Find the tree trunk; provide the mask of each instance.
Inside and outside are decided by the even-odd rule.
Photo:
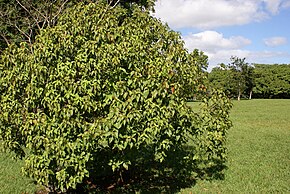
[[[238,101],[240,101],[241,94],[241,90],[239,88],[238,95]]]
[[[251,89],[249,96],[250,101],[252,98],[252,91]]]

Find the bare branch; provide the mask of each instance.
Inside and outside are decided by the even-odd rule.
[[[29,41],[30,43],[31,38],[28,34],[23,31],[15,24],[14,26],[16,27],[18,31],[22,33]]]
[[[17,0],[16,1],[26,12],[27,10],[27,12],[33,19],[35,21],[38,28],[39,29],[41,29],[39,25],[39,20],[36,19],[26,7]],[[37,10],[35,11],[38,11],[39,14],[42,14]],[[37,9],[36,8],[33,7],[33,9]]]
[[[36,8],[32,6],[33,9],[44,18],[46,18],[46,16],[37,9]]]
[[[69,0],[65,0],[64,2],[60,7],[57,13],[53,16],[52,21],[56,21],[55,20],[63,10],[63,9],[65,5],[68,1]]]
[[[10,43],[6,37],[1,33],[2,38],[3,38],[8,46]]]
[[[117,0],[116,3],[109,9],[112,9],[117,6],[117,5],[120,1],[121,0]],[[112,5],[110,4],[114,1],[113,0],[108,4]]]
[[[30,11],[23,5],[17,0],[16,1],[23,9],[29,13],[29,15],[31,15]]]
[[[5,15],[1,10],[0,15],[0,16],[2,19]]]

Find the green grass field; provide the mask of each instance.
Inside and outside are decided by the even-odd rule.
[[[29,193],[33,193],[36,191],[36,187],[32,180],[28,179],[30,178],[23,177],[21,172],[21,168],[24,163],[23,161],[19,160],[14,160],[12,159],[13,155],[12,153],[6,153],[0,152],[0,193],[3,194],[16,194]]]
[[[290,193],[290,100],[254,100],[246,101],[234,101],[234,106],[231,112],[231,117],[234,127],[229,131],[228,138],[228,168],[225,173],[225,180],[215,181],[210,182],[204,181],[198,182],[194,187],[182,190],[181,193]]]
[[[228,132],[228,168],[225,173],[225,180],[216,180],[211,182],[205,181],[199,181],[191,188],[181,190],[181,193],[290,193],[290,100],[246,100],[244,101],[234,101],[234,106],[231,112],[231,117],[234,127]],[[0,193],[33,193],[36,187],[30,179],[22,177],[20,171],[22,162],[11,160],[11,154],[4,153],[0,153]]]

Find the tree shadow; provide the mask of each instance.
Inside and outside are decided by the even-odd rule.
[[[144,161],[141,166],[131,166],[128,170],[121,173],[117,172],[97,177],[91,176],[75,190],[67,192],[70,193],[110,193],[115,194],[122,193],[126,194],[133,193],[175,193],[180,192],[180,190],[184,188],[193,187],[198,179],[214,180],[217,179],[224,180],[224,170],[227,168],[224,161],[217,159],[213,159],[209,161],[195,161],[184,159],[192,148],[189,147],[185,150],[171,151],[168,153],[167,160],[161,164],[153,161]],[[98,173],[90,173],[94,175]],[[203,164],[202,167],[198,165]],[[206,165],[210,163],[212,165]]]
[[[116,176],[101,177],[88,184],[84,187],[83,186],[74,191],[68,193],[108,193],[117,194],[122,193],[126,194],[133,193],[142,193],[146,194],[157,193],[176,193],[182,189],[193,186],[196,182],[195,178],[177,175],[175,176],[168,176],[164,174],[160,175],[148,172],[132,171],[126,171],[123,175],[122,180]]]

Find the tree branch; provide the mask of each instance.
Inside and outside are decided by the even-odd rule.
[[[33,21],[34,19],[39,30],[40,29],[41,29],[39,25],[39,21],[35,18],[27,8],[17,0],[15,1],[30,15],[33,19]],[[32,7],[34,9],[40,14],[41,14],[36,8]]]
[[[53,16],[52,21],[54,21],[59,15],[63,10],[63,9],[65,5],[68,1],[69,0],[65,0],[64,2],[60,7],[57,13]]]
[[[16,1],[23,9],[29,13],[29,15],[31,15],[30,11],[23,5],[17,0]]]
[[[120,1],[121,0],[117,0],[115,4],[109,9],[111,9],[115,8]],[[113,0],[110,2],[110,6],[111,4],[113,1]]]
[[[31,42],[31,38],[28,34],[23,31],[15,24],[14,26],[16,27],[19,32],[21,32],[28,40],[30,44]]]
[[[3,38],[8,46],[10,43],[6,37],[1,33],[2,38]]]
[[[46,16],[37,9],[36,8],[32,6],[33,9],[44,18],[46,18]]]

